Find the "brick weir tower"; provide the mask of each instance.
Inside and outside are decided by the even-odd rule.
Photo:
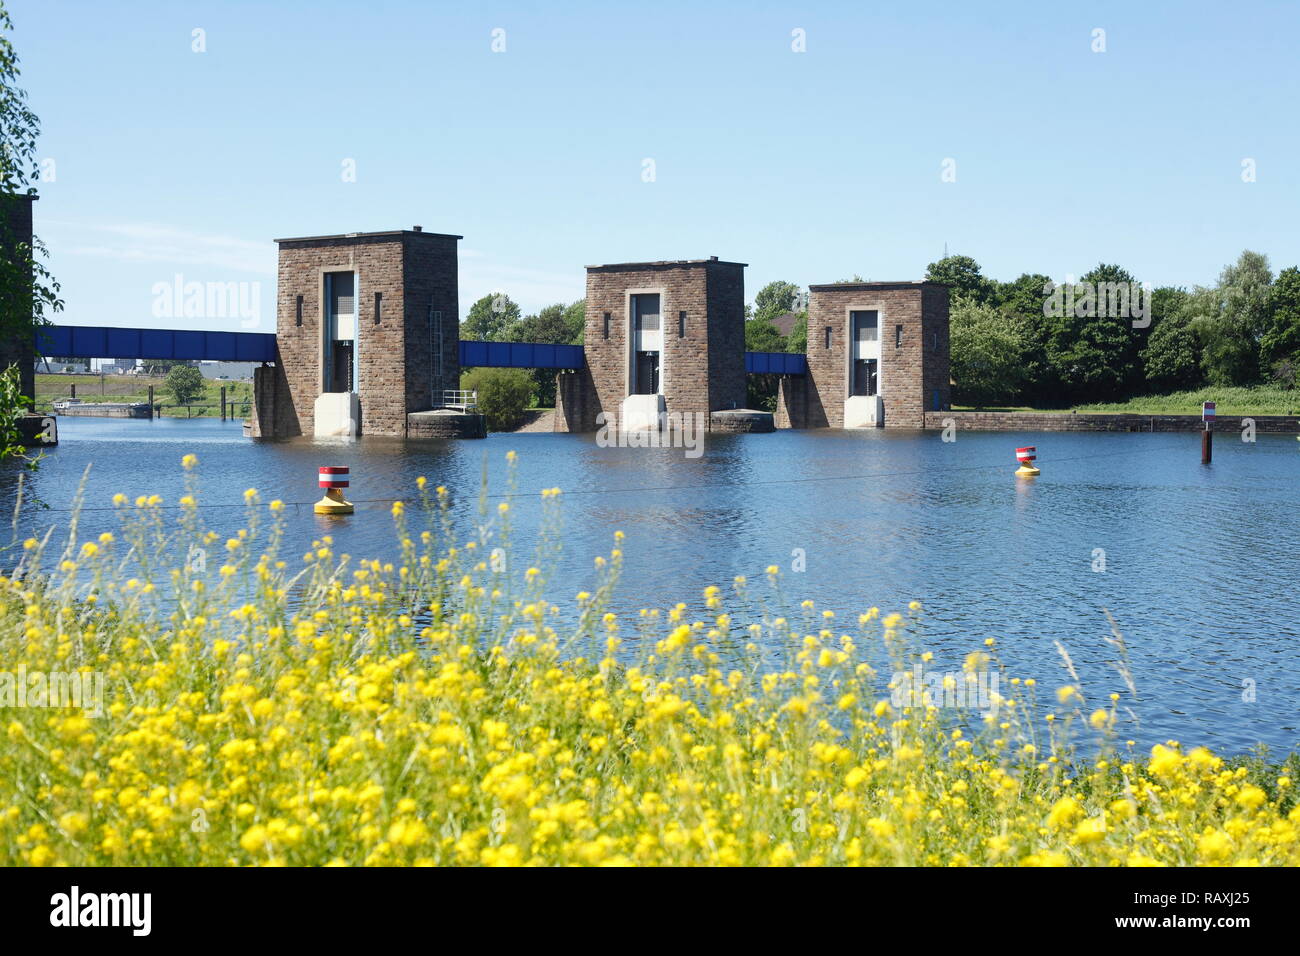
[[[706,430],[772,430],[771,415],[745,410],[744,264],[712,258],[587,266],[584,348],[585,367],[575,374],[561,375],[557,386],[556,431],[593,431],[605,423],[620,429],[655,429],[689,414]],[[737,429],[731,420],[748,426]]]
[[[857,282],[810,286],[807,354],[745,352],[744,263],[710,258],[588,265],[583,346],[460,342],[457,261],[459,235],[427,232],[414,229],[280,239],[274,360],[255,370],[251,431],[255,437],[333,437],[478,438],[486,436],[484,418],[457,393],[462,364],[558,369],[554,431],[697,429],[715,432],[766,432],[778,428],[925,428],[927,413],[949,409],[948,290],[934,282]],[[775,412],[745,408],[749,373],[780,377]]]
[[[853,282],[811,286],[808,313],[807,348],[808,375],[782,378],[777,411],[778,426],[799,428],[926,427],[925,412],[950,409],[949,294],[946,285],[926,282]]]
[[[410,230],[348,234],[275,240],[279,247],[277,298],[276,364],[255,370],[252,433],[258,437],[379,435],[383,436],[482,437],[482,416],[444,408],[444,393],[460,388],[457,242],[462,236],[424,232],[419,225]]]

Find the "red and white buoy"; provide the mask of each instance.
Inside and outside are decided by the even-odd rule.
[[[1036,446],[1024,446],[1016,449],[1016,457],[1020,465],[1015,474],[1019,477],[1034,477],[1040,475],[1040,469],[1033,463],[1036,459]]]
[[[326,489],[325,495],[314,507],[314,513],[332,515],[353,514],[354,506],[344,498],[341,489],[350,487],[349,466],[321,466],[319,470],[318,482],[320,487]]]

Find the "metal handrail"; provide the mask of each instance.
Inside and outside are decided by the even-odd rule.
[[[477,408],[477,390],[443,390],[442,407],[456,409],[462,411],[469,411]]]

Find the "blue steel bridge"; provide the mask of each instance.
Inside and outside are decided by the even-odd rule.
[[[276,336],[272,333],[48,325],[36,331],[37,355],[76,358],[266,362],[277,362]],[[476,367],[581,369],[585,363],[583,346],[528,343],[461,341],[458,348],[461,368]],[[745,352],[746,373],[755,374],[805,375],[807,371],[806,355],[800,353]]]

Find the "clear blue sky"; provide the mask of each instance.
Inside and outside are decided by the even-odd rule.
[[[1108,260],[1157,285],[1207,283],[1245,247],[1268,253],[1274,268],[1300,263],[1300,55],[1300,8],[1294,3],[884,3],[658,2],[654,3],[172,2],[8,0],[26,87],[43,124],[40,155],[54,160],[55,181],[41,183],[35,218],[65,291],[69,324],[174,325],[152,317],[153,286],[181,274],[190,282],[262,282],[262,329],[274,328],[275,237],[411,227],[461,234],[461,308],[490,291],[505,290],[527,310],[582,297],[586,263],[714,256],[748,262],[747,297],[771,280],[914,279],[945,249],[974,256],[997,279],[1035,270],[1060,278]],[[238,329],[238,320],[203,319],[178,324]],[[1242,183],[1242,159],[1257,163],[1257,182]],[[191,52],[194,28],[206,31],[206,53]],[[791,52],[794,29],[806,30],[806,53]],[[1105,29],[1106,53],[1093,53],[1093,28]],[[940,181],[946,158],[956,160],[956,183]],[[356,160],[356,182],[342,182],[343,160]],[[506,52],[491,52],[495,28],[505,29]],[[655,160],[655,182],[641,179],[646,157]]]

